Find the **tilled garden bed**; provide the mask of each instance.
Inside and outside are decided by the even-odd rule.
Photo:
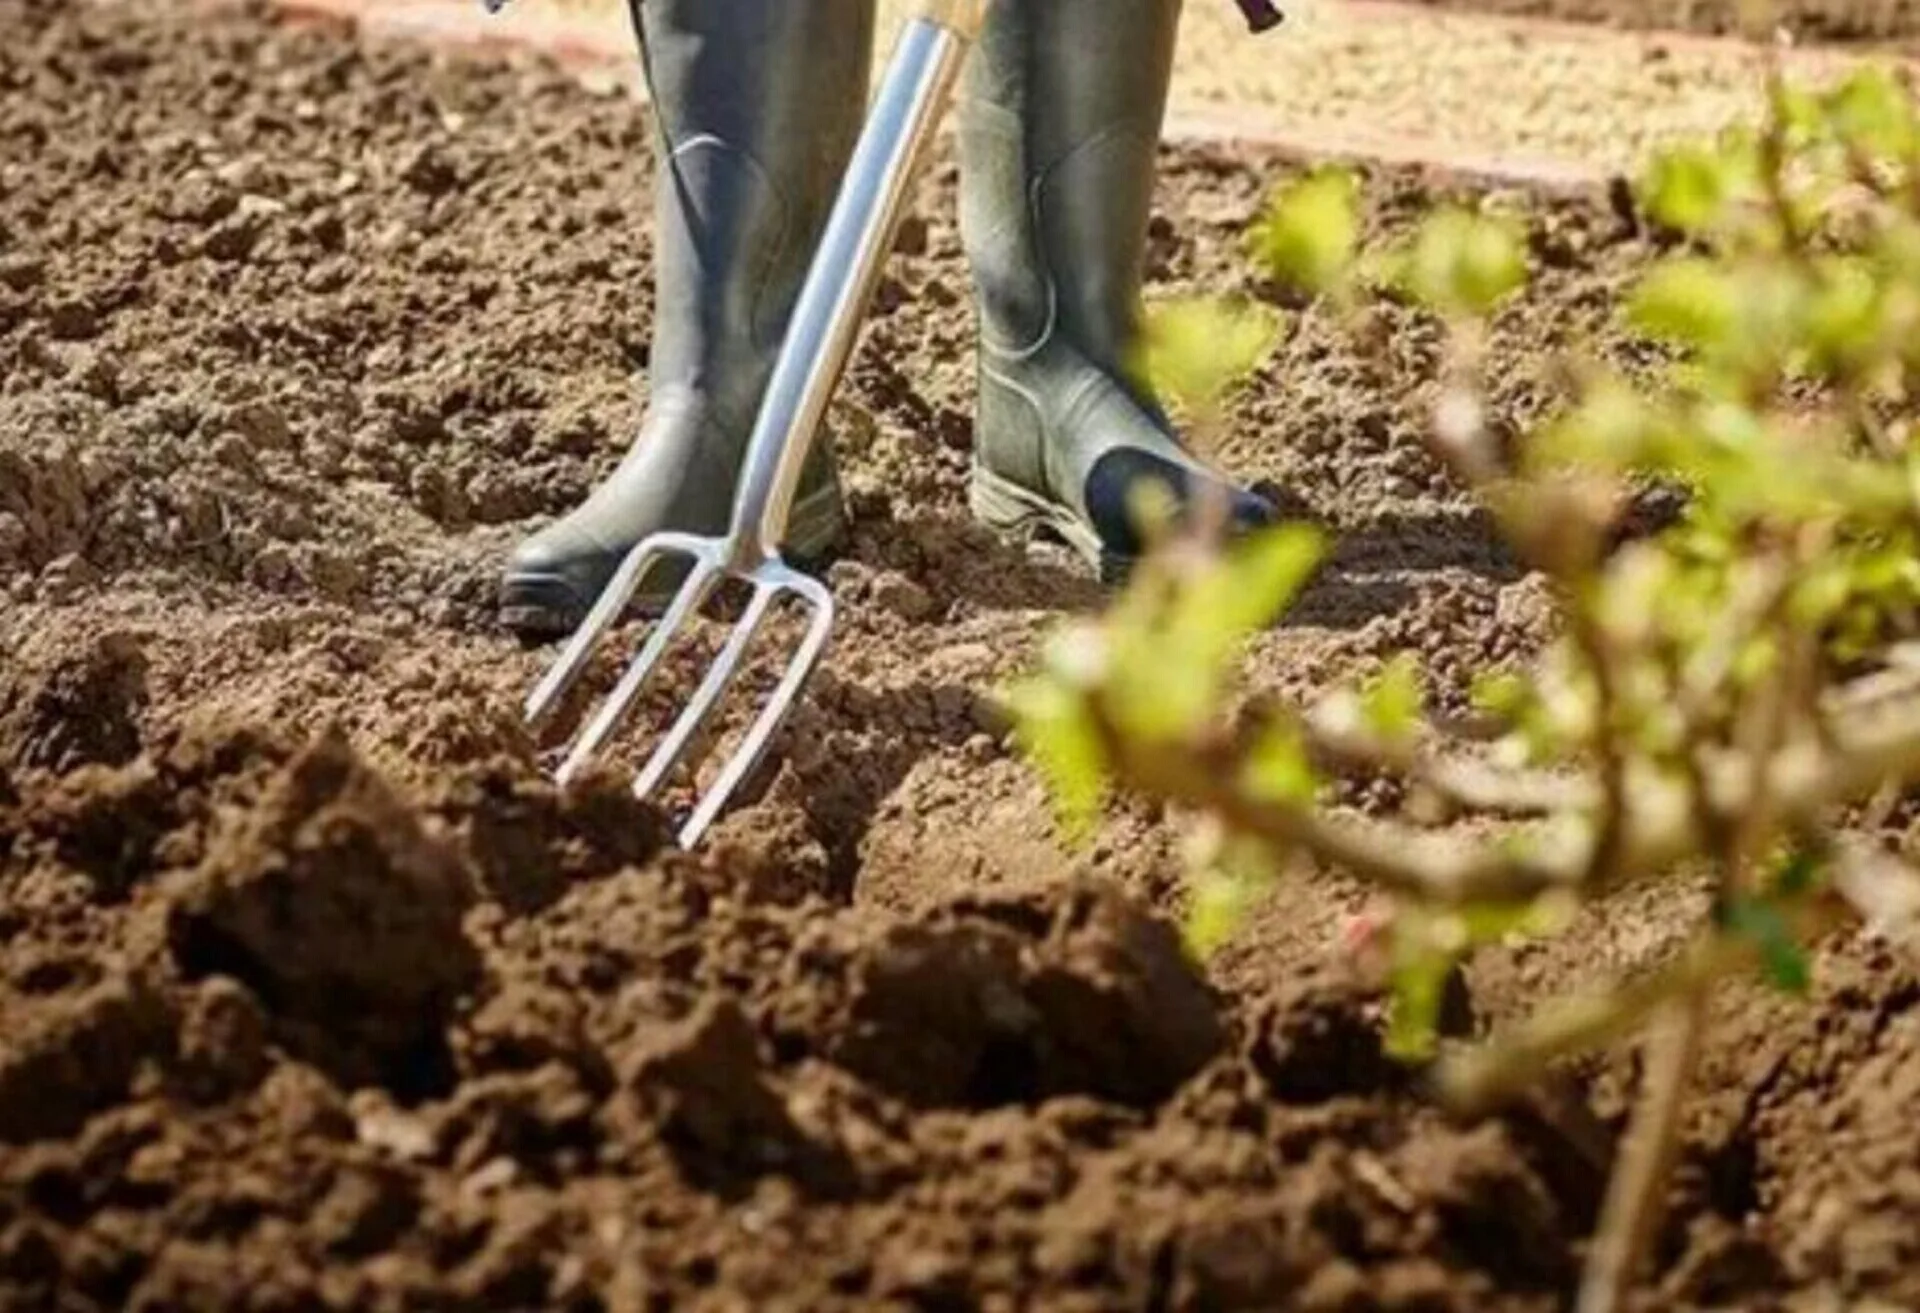
[[[1333,872],[1290,885],[1204,975],[1178,949],[1179,833],[1162,817],[1127,810],[1082,849],[1063,846],[989,696],[1056,617],[1102,600],[1065,556],[986,537],[966,521],[971,319],[946,158],[925,183],[834,423],[856,525],[829,578],[845,612],[838,644],[768,776],[698,855],[667,853],[661,820],[608,777],[557,797],[516,711],[545,658],[497,633],[489,602],[502,551],[607,470],[637,419],[650,316],[646,125],[637,109],[536,63],[475,63],[238,12],[0,0],[0,1301],[5,1308],[1073,1308],[1558,1309],[1579,1263],[1631,1067],[1606,1065],[1495,1120],[1451,1122],[1380,1051],[1376,1000],[1337,936],[1362,895]],[[1832,945],[1814,1003],[1728,998],[1647,1307],[1781,1307],[1786,1293],[1920,1299],[1910,1088],[1920,1076],[1913,979],[1860,944]],[[1413,649],[1451,700],[1478,670],[1523,659],[1543,637],[1545,602],[1418,443],[1440,343],[1435,326],[1385,306],[1365,348],[1302,306],[1284,348],[1235,403],[1219,458],[1329,528],[1337,550],[1290,620],[1258,644],[1256,675],[1301,696]],[[1633,214],[1600,191],[1494,199],[1529,214],[1538,285],[1498,326],[1498,412],[1518,425],[1551,403],[1554,350],[1609,339],[1610,297],[1650,250]],[[1292,162],[1253,146],[1170,147],[1151,257],[1155,293],[1206,288],[1277,299],[1242,263],[1240,233]],[[1658,950],[1679,909],[1651,895],[1610,909],[1568,944],[1492,957],[1473,974],[1474,1023]],[[1366,183],[1373,234],[1394,232],[1454,183],[1425,170],[1374,169]],[[700,669],[698,649],[678,658],[640,715],[654,724]]]

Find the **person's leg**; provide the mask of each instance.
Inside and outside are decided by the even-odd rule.
[[[655,199],[656,306],[647,419],[625,460],[582,506],[518,546],[500,591],[502,619],[522,632],[549,636],[576,628],[632,545],[660,529],[716,534],[725,530],[739,467],[781,337],[863,120],[871,54],[874,0],[631,0],[659,132],[661,161]],[[828,442],[819,442],[795,507],[789,546],[800,560],[824,553],[842,532],[843,515]],[[664,571],[638,601],[658,606]]]
[[[1060,534],[1112,580],[1139,554],[1132,495],[1142,479],[1157,479],[1185,505],[1203,484],[1219,490],[1238,529],[1269,522],[1275,511],[1264,499],[1224,484],[1180,445],[1162,411],[1128,375],[1137,340],[1146,238],[1179,16],[1180,0],[998,0],[970,72],[961,107],[962,224],[980,308],[979,402],[972,498],[975,515],[1000,530],[1048,528]]]

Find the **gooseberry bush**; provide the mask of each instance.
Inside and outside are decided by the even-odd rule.
[[[1490,320],[1527,279],[1525,230],[1514,220],[1459,207],[1433,212],[1402,246],[1363,251],[1359,185],[1349,173],[1322,170],[1281,189],[1250,237],[1254,259],[1334,314],[1358,320],[1374,297],[1409,298],[1446,321],[1449,345],[1425,440],[1554,598],[1555,636],[1522,673],[1486,679],[1473,693],[1486,727],[1467,733],[1428,714],[1417,662],[1401,658],[1369,682],[1300,707],[1262,696],[1239,677],[1248,638],[1283,617],[1325,548],[1316,530],[1293,524],[1225,544],[1204,526],[1167,533],[1104,614],[1065,625],[1007,699],[1022,746],[1050,783],[1068,828],[1085,832],[1117,796],[1150,798],[1191,819],[1199,843],[1187,931],[1202,953],[1231,935],[1249,904],[1290,869],[1317,862],[1372,882],[1392,906],[1377,935],[1391,981],[1390,1043],[1457,1106],[1486,1109],[1573,1055],[1634,1038],[1645,1042],[1643,1078],[1582,1286],[1583,1310],[1617,1308],[1644,1247],[1668,1171],[1709,990],[1732,976],[1805,991],[1813,942],[1850,923],[1910,944],[1920,920],[1920,877],[1873,836],[1920,766],[1920,542],[1920,113],[1899,74],[1870,70],[1818,89],[1771,76],[1765,121],[1657,157],[1636,189],[1638,208],[1668,239],[1618,309],[1631,333],[1663,347],[1629,371],[1594,360],[1568,362],[1568,391],[1549,419],[1515,441],[1491,428],[1482,370]],[[1554,1002],[1481,1040],[1441,1041],[1434,1033],[1445,982],[1477,946],[1568,929],[1583,902],[1650,879],[1703,881],[1711,895],[1679,948],[1638,973]],[[1196,300],[1157,316],[1142,368],[1202,424],[1281,331],[1271,312]],[[1328,785],[1345,772],[1398,777],[1409,801],[1394,817],[1367,816],[1333,804]],[[1622,542],[1613,531],[1626,504],[1649,484],[1676,489],[1685,508],[1669,527]]]

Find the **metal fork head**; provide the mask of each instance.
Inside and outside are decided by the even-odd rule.
[[[667,648],[714,589],[727,578],[741,579],[752,588],[751,600],[694,694],[638,775],[634,791],[644,797],[653,793],[679,763],[741,666],[753,638],[777,600],[796,597],[809,613],[805,632],[770,697],[679,833],[683,847],[695,843],[757,764],[826,648],[833,621],[832,595],[818,582],[788,567],[778,556],[807,457],[851,351],[908,198],[912,178],[954,88],[962,58],[985,18],[988,0],[918,0],[916,14],[908,20],[841,180],[840,190],[798,296],[745,450],[727,535],[723,539],[659,534],[636,546],[528,702],[528,718],[537,722],[552,712],[651,569],[672,555],[690,560],[690,572],[636,657],[568,752],[558,774],[563,786],[596,757],[624,720]]]
[[[755,566],[736,568],[728,540],[663,532],[640,543],[629,554],[595,606],[528,699],[525,717],[534,725],[548,718],[584,669],[606,633],[619,619],[651,570],[676,557],[690,561],[690,571],[619,680],[570,745],[555,777],[564,788],[596,759],[627,718],[656,666],[699,608],[726,578],[741,579],[752,589],[748,603],[690,700],[637,774],[633,787],[636,797],[650,798],[683,758],[744,663],[753,638],[778,601],[797,598],[808,616],[805,631],[773,692],[681,828],[678,838],[683,849],[696,844],[760,761],[826,648],[834,620],[833,596],[821,582],[786,565],[778,556],[769,554]]]

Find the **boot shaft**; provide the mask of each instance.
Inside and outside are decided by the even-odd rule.
[[[746,432],[862,121],[870,69],[874,18],[874,0],[629,0],[654,109],[660,155],[655,201],[656,306],[651,368],[654,396],[689,390],[729,429]]]
[[[976,52],[961,109],[962,225],[979,301],[983,345],[993,354],[1016,356],[1036,351],[1052,337],[1063,338],[1093,366],[1123,375],[1137,333],[1146,237],[1153,199],[1158,144],[1166,110],[1180,10],[1179,0],[1000,0]]]
[[[690,386],[747,424],[862,122],[871,67],[874,0],[629,0],[655,108],[661,163],[656,191],[656,329],[651,362],[655,389]],[[1179,15],[1180,0],[999,0],[973,59],[961,108],[962,225],[980,307],[983,342],[1016,355],[1057,334],[1099,368],[1124,373],[1137,328],[1145,243]]]

